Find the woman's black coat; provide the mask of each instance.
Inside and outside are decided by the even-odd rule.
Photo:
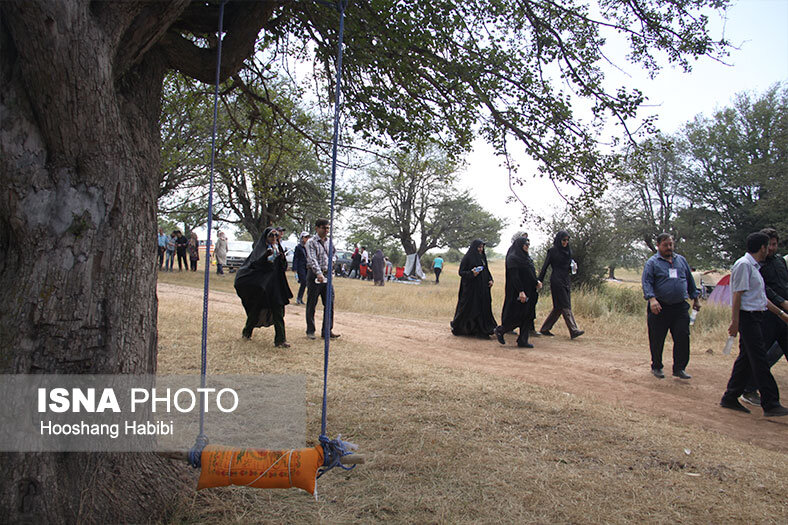
[[[564,231],[559,231],[554,238],[554,244],[548,251],[538,278],[538,279],[543,282],[548,266],[552,266],[552,271],[550,279],[551,294],[552,296],[554,309],[571,309],[571,298],[570,294],[571,286],[571,268],[572,254],[569,245],[565,248],[561,246],[561,239],[569,237],[568,233]]]
[[[502,312],[501,325],[506,326],[523,326],[525,321],[532,321],[535,317],[535,306],[537,298],[537,278],[532,258],[521,248],[529,241],[523,237],[516,240],[506,256],[506,273],[505,296]],[[528,300],[524,303],[518,300],[520,292],[525,292]]]
[[[242,266],[236,274],[234,285],[237,293],[241,300],[248,317],[256,320],[255,326],[270,326],[272,322],[270,310],[289,304],[289,299],[293,297],[286,276],[287,263],[284,251],[281,246],[277,245],[278,254],[273,261],[268,260],[272,252],[268,247],[267,237],[273,228],[267,228]]]
[[[453,335],[491,335],[497,325],[492,313],[490,288],[488,283],[493,280],[488,267],[486,256],[483,252],[478,254],[478,246],[483,245],[483,241],[476,239],[471,245],[461,262],[459,272],[461,278],[457,305],[451,326]],[[483,265],[483,269],[478,275],[474,276],[472,268]]]

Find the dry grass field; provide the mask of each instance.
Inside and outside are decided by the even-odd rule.
[[[180,503],[171,519],[171,523],[362,523],[383,521],[399,523],[788,523],[788,421],[768,421],[759,414],[740,415],[715,407],[734,357],[720,355],[728,312],[704,308],[693,331],[690,383],[667,379],[660,382],[649,375],[643,301],[619,291],[573,294],[573,304],[586,335],[570,342],[565,327],[556,325],[557,337],[536,339],[533,351],[448,334],[457,292],[456,266],[448,265],[440,286],[391,284],[379,289],[368,282],[337,279],[337,330],[344,335],[333,344],[329,377],[329,432],[359,444],[368,462],[349,473],[334,470],[318,480],[319,501],[302,491],[261,491],[239,488],[205,490]],[[323,344],[304,338],[303,306],[288,306],[286,318],[290,350],[274,349],[272,329],[257,330],[250,342],[239,337],[245,316],[228,277],[211,279],[209,373],[302,373],[307,379],[307,433],[313,445],[319,432]],[[159,373],[196,373],[199,369],[202,273],[159,274]],[[494,312],[499,315],[503,289],[502,262],[495,263]],[[788,369],[783,361],[774,368],[779,385],[788,393]],[[545,316],[551,299],[542,297],[537,322]],[[221,443],[220,429],[207,429],[212,442]],[[672,361],[667,341],[666,366]]]

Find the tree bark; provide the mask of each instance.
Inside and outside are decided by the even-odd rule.
[[[156,204],[159,176],[159,119],[162,81],[172,59],[157,42],[189,2],[149,3],[47,2],[3,2],[0,6],[0,219],[0,336],[0,374],[136,374],[157,372],[157,308],[155,258]],[[160,520],[183,487],[189,468],[149,454],[58,454],[0,454],[0,469],[7,478],[0,486],[1,521],[24,523],[87,523],[146,522]],[[198,67],[192,56],[188,67]],[[236,39],[233,46],[246,48]]]

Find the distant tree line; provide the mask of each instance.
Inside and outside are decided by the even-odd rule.
[[[545,231],[551,233],[563,228],[571,232],[574,255],[580,266],[576,281],[597,286],[606,276],[613,277],[615,268],[641,266],[647,257],[656,252],[655,236],[664,231],[674,235],[678,252],[685,256],[693,267],[710,268],[728,267],[743,251],[747,233],[769,226],[783,233],[780,246],[783,254],[788,245],[788,116],[788,86],[778,84],[757,95],[742,93],[737,95],[730,106],[717,110],[710,116],[698,115],[674,135],[659,134],[640,143],[625,158],[628,177],[607,192],[604,198],[594,203],[570,206],[546,222]]]

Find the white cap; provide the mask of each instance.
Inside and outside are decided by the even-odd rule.
[[[300,235],[300,238],[306,237],[310,237],[311,235],[310,233],[306,231],[302,231]]]

